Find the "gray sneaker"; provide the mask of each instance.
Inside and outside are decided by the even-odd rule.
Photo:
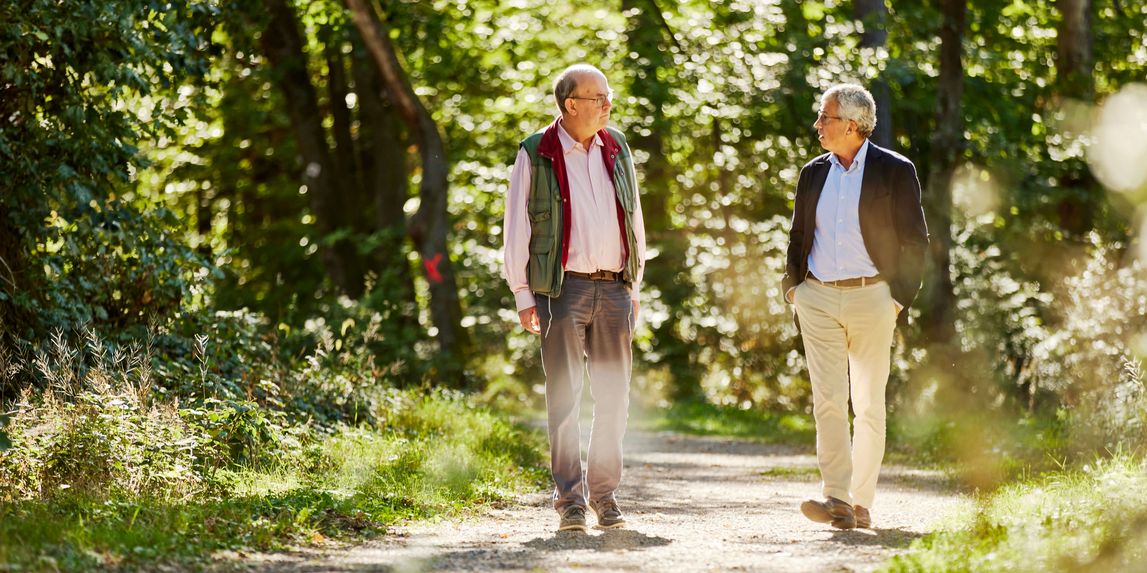
[[[597,528],[602,529],[611,529],[624,527],[626,523],[624,518],[617,504],[613,499],[596,502],[591,502],[590,505],[597,517]]]
[[[565,509],[562,513],[559,527],[559,531],[587,531],[585,508],[577,505],[571,505]]]
[[[801,511],[810,520],[821,523],[829,523],[834,527],[841,529],[853,529],[858,525],[853,507],[848,503],[836,498],[828,497],[824,502],[809,500],[801,503]]]

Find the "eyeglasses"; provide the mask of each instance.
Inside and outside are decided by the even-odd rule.
[[[590,98],[573,96],[567,96],[567,99],[594,101],[598,107],[604,107],[605,103],[612,103],[612,99],[614,95],[614,91],[611,88],[607,94]]]
[[[817,122],[824,124],[826,120],[833,119],[845,119],[841,116],[834,116],[826,115],[823,111],[819,111],[817,117]]]

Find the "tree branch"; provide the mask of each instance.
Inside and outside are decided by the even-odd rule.
[[[665,18],[662,11],[658,5],[656,0],[648,0],[649,3],[661,26],[668,36],[673,45],[677,48],[679,52],[683,53],[684,51],[677,39],[675,34]]]

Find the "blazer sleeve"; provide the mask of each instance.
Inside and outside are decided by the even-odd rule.
[[[793,215],[789,235],[789,240],[786,252],[786,267],[782,282],[781,297],[787,302],[786,294],[788,290],[801,282],[800,271],[802,267],[801,258],[805,232],[804,225],[805,219],[802,202],[807,191],[809,168],[807,165],[800,170],[794,201]]]
[[[911,162],[905,161],[898,171],[897,192],[894,210],[894,217],[899,243],[899,273],[900,286],[897,301],[906,308],[913,302],[921,287],[924,271],[925,260],[929,242],[928,231],[921,203],[921,188],[915,167]],[[902,312],[902,316],[908,315]]]

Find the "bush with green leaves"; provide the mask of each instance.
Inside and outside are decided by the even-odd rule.
[[[988,396],[984,400],[1003,399],[1027,409],[1037,389],[1028,383],[1025,373],[1030,366],[1036,346],[1049,336],[1046,314],[1054,298],[1039,282],[1027,278],[1017,270],[1020,253],[1000,248],[998,234],[991,218],[979,220],[970,220],[957,232],[951,253],[953,272],[953,285],[957,301],[956,329],[958,337],[959,350],[969,356],[978,356],[987,362],[967,380],[975,380],[982,375],[980,390]]]
[[[186,497],[202,491],[226,489],[226,476],[217,470],[274,463],[295,455],[306,440],[307,430],[289,427],[282,411],[240,398],[192,398],[180,408],[178,397],[165,398],[157,390],[160,379],[152,361],[162,361],[151,344],[119,346],[102,339],[88,327],[77,340],[57,330],[45,347],[25,355],[0,350],[0,361],[13,373],[23,364],[42,382],[46,390],[24,389],[5,428],[13,447],[0,452],[0,495],[11,498],[50,497],[64,490],[88,496],[121,496]]]
[[[44,0],[19,0],[0,4],[0,53],[1,117],[6,118],[0,138],[0,333],[8,344],[36,343],[58,328],[69,330],[89,321],[119,332],[143,325],[157,316],[168,317],[197,295],[193,286],[209,269],[207,262],[173,236],[178,223],[169,212],[127,200],[132,172],[145,162],[137,150],[140,140],[166,135],[187,113],[166,98],[182,80],[206,73],[215,4],[208,2],[158,3],[151,0],[118,0],[108,3]],[[21,387],[0,386],[0,401],[14,399]]]
[[[51,387],[40,394],[27,390],[16,404],[6,428],[12,447],[0,452],[0,497],[7,499],[24,498],[47,498],[70,493],[91,496],[152,496],[162,498],[185,498],[208,487],[206,474],[197,470],[197,454],[210,440],[186,422],[172,405],[153,401],[147,374],[112,372],[96,367],[76,376],[74,371],[60,370]],[[42,355],[37,358],[42,367],[50,362]]]
[[[1027,374],[1031,385],[1055,396],[1060,417],[1069,422],[1077,447],[1094,450],[1115,450],[1121,445],[1140,445],[1147,436],[1147,390],[1141,360],[1143,348],[1136,346],[1136,339],[1147,332],[1147,267],[1139,260],[1126,255],[1124,245],[1104,243],[1093,233],[1086,265],[1078,274],[1065,279],[1057,308],[1060,319],[1055,330],[1033,348],[1033,363]]]

